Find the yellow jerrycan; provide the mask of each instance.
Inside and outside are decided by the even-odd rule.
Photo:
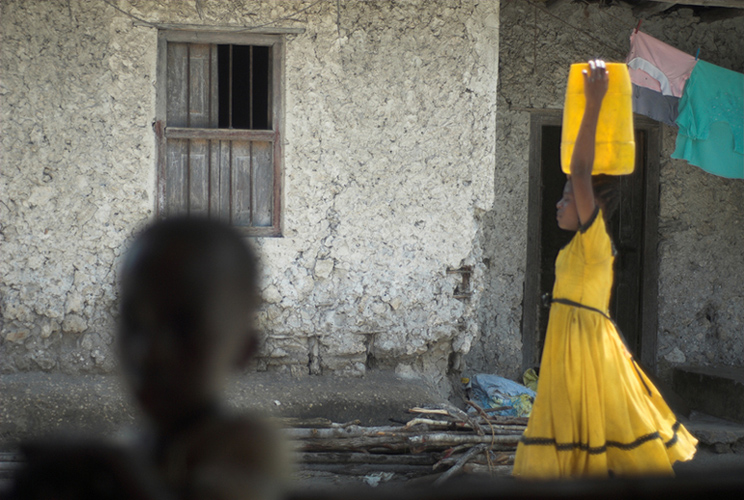
[[[632,87],[627,66],[623,63],[606,63],[609,79],[607,92],[602,103],[596,134],[593,174],[625,175],[633,172],[635,164],[635,148],[632,103]],[[589,68],[588,63],[571,64],[567,86],[562,125],[561,154],[561,165],[564,173],[570,174],[570,163],[576,139],[585,108],[584,79],[582,71]]]

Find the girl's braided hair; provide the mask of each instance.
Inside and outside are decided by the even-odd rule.
[[[594,194],[597,201],[604,213],[605,218],[609,220],[612,216],[617,208],[619,201],[619,193],[616,176],[602,174],[598,174],[592,176]]]

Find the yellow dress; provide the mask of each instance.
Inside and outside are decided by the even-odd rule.
[[[560,252],[556,261],[556,277],[536,397],[530,420],[517,449],[513,474],[518,477],[547,479],[594,476],[673,475],[672,463],[691,459],[695,452],[697,441],[678,421],[657,390],[634,361],[607,314],[613,279],[613,250],[601,212],[597,210],[594,217]]]

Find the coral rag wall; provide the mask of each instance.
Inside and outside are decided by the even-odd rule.
[[[684,364],[720,364],[741,366],[744,355],[744,298],[741,285],[744,255],[744,185],[742,181],[717,177],[683,161],[669,158],[675,147],[676,128],[661,124],[660,195],[658,263],[659,267],[657,369],[665,377],[671,367]],[[599,56],[616,61],[623,61],[629,49],[629,37],[637,22],[630,6],[621,3],[609,6],[601,3],[579,4],[566,2],[549,9],[544,2],[507,0],[501,2],[501,12],[497,138],[497,201],[486,217],[495,222],[484,224],[484,237],[496,239],[501,222],[510,218],[524,218],[519,230],[511,236],[518,241],[505,250],[495,245],[484,245],[484,258],[497,263],[505,257],[514,264],[505,268],[521,269],[512,253],[515,247],[526,248],[526,210],[531,114],[546,109],[562,109],[569,64]],[[642,22],[643,31],[689,54],[695,54],[699,47],[701,59],[738,72],[744,72],[744,17],[703,23],[691,8],[674,8],[664,15],[652,16]],[[506,293],[492,294],[494,306],[481,307],[481,311],[496,312],[495,327],[482,328],[481,347],[473,348],[471,366],[481,362],[479,356],[500,345],[502,317],[509,317],[509,309],[497,304]],[[498,291],[509,278],[509,272],[498,270],[490,275],[491,290]],[[519,328],[511,318],[507,328]],[[514,286],[519,283],[522,272],[518,271]]]
[[[116,294],[114,287],[117,262],[133,230],[152,215],[154,180],[154,140],[151,126],[154,104],[156,30],[134,29],[130,20],[102,2],[46,2],[2,1],[1,95],[0,126],[2,165],[0,176],[0,219],[3,223],[0,238],[0,310],[2,326],[0,365],[3,372],[22,370],[109,371],[114,367],[111,349]]]
[[[303,33],[285,35],[283,237],[253,239],[264,263],[263,290],[266,302],[259,319],[266,336],[257,369],[286,370],[298,374],[336,373],[361,374],[373,366],[394,369],[401,374],[423,374],[442,384],[448,369],[460,370],[460,361],[478,339],[487,270],[481,255],[483,214],[493,212],[499,28],[499,3],[452,0],[434,2],[146,1],[105,2],[86,0],[32,2],[2,0],[1,171],[0,300],[1,309],[0,368],[3,372],[44,370],[71,373],[112,372],[116,364],[112,346],[116,314],[116,275],[120,258],[135,231],[155,215],[156,147],[152,125],[156,107],[157,24],[180,24],[223,27],[303,28]],[[518,279],[504,281],[504,308],[518,305]],[[507,233],[498,243],[519,251]],[[467,267],[469,279],[450,271]],[[504,205],[505,217],[511,220],[513,207]],[[455,298],[455,290],[469,294],[469,298]],[[519,313],[509,312],[512,324]]]

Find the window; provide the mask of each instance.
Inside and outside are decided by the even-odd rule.
[[[282,36],[161,31],[159,48],[158,101],[158,118],[156,129],[159,141],[158,160],[158,210],[161,217],[179,213],[197,214],[226,220],[249,235],[262,236],[280,236],[281,179],[280,119],[282,115],[280,100]]]

